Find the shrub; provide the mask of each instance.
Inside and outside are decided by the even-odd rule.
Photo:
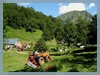
[[[44,39],[42,38],[40,38],[36,43],[34,47],[34,50],[37,50],[41,52],[43,51],[47,51],[48,50],[48,46],[46,44]]]

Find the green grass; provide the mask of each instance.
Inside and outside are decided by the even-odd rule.
[[[96,72],[97,70],[97,54],[96,52],[97,48],[93,46],[92,48],[92,46],[85,49],[86,50],[81,50],[77,49],[76,51],[76,49],[71,52],[72,53],[62,52],[50,52],[51,60],[51,62],[48,62],[44,64],[43,65],[38,67],[37,69],[33,69],[29,67],[28,68],[26,67],[25,66],[26,61],[28,57],[28,53],[25,51],[21,52],[13,51],[3,51],[4,55],[3,53],[4,57],[3,56],[4,61],[3,59],[4,66],[3,64],[4,70],[4,72]],[[50,66],[52,67],[48,69],[47,67]]]
[[[52,47],[50,48],[55,47],[57,46],[56,40],[54,39],[51,41],[46,41],[47,46]]]
[[[15,71],[21,69],[23,69],[27,60],[28,56],[28,54],[21,54],[15,51],[4,51],[3,54],[4,54],[3,57],[3,67],[4,71],[8,72],[9,71]]]
[[[33,44],[41,38],[42,32],[41,30],[36,30],[36,32],[32,32],[32,33],[24,31],[26,30],[24,29],[14,29],[10,27],[9,26],[9,30],[6,34],[7,37],[12,38],[18,38],[22,43],[26,43],[24,42],[28,43],[32,42]]]

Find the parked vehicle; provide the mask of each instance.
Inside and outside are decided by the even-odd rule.
[[[51,60],[49,53],[45,52],[41,53],[40,53],[37,55],[29,54],[29,57],[26,63],[26,65],[27,65],[33,68],[38,68],[36,67],[40,66],[46,62],[50,62]]]

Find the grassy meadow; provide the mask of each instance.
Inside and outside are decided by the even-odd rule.
[[[78,49],[74,50],[70,50],[66,52],[50,52],[51,60],[51,61],[46,63],[41,66],[40,65],[37,69],[33,69],[31,68],[26,66],[25,64],[27,60],[28,56],[28,51],[24,51],[20,52],[11,50],[7,51],[4,50],[3,53],[3,59],[4,59],[3,61],[4,65],[3,63],[3,68],[4,72],[96,72],[97,70],[97,47],[95,46],[90,46],[84,50],[80,50]],[[49,65],[52,68],[48,68]]]
[[[14,29],[8,26],[7,25],[9,33],[8,31],[6,34],[6,36],[9,38],[18,38],[21,42],[22,43],[31,43],[35,44],[35,42],[39,40],[41,38],[42,32],[41,30],[36,30],[36,32],[32,32],[32,33],[24,31],[26,30],[24,29]]]

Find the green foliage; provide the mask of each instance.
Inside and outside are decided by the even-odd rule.
[[[62,15],[56,18],[50,15],[51,16],[47,16],[41,12],[38,12],[33,9],[35,8],[29,7],[25,8],[25,7],[17,5],[16,3],[4,3],[3,6],[4,6],[3,9],[4,10],[3,13],[4,21],[3,19],[4,24],[3,29],[4,34],[3,37],[6,38],[14,38],[16,37],[22,40],[31,41],[31,42],[34,41],[34,43],[41,37],[46,41],[52,41],[54,38],[56,41],[56,43],[60,43],[59,42],[63,44],[65,43],[69,46],[75,46],[77,42],[86,43],[94,43],[94,45],[97,41],[97,20],[95,15],[92,19],[92,17],[90,14],[85,11],[80,11],[82,12],[77,11],[73,11]],[[32,34],[38,31],[36,30],[41,30],[42,32],[42,37],[41,34],[38,38],[38,35],[36,35]],[[24,31],[20,32],[20,30],[23,30],[24,28]],[[23,35],[24,33],[28,35]],[[63,23],[60,21],[63,20]],[[89,26],[89,22],[91,22],[90,24]],[[16,31],[17,29],[19,32]],[[23,33],[23,34],[20,33],[24,32]],[[21,34],[16,34],[19,33]],[[92,23],[91,21],[92,20]],[[15,32],[14,30],[15,29]]]
[[[35,29],[34,29],[30,27],[29,27],[25,30],[28,32],[32,32],[30,33],[35,32]]]
[[[55,22],[57,26],[55,30],[55,37],[57,41],[61,41],[63,39],[64,35],[63,36],[64,32],[62,23],[58,20],[55,21]]]
[[[58,25],[54,22],[57,22],[57,19],[51,16],[52,17],[44,15],[42,12],[38,12],[36,11],[31,7],[26,8],[22,6],[20,6],[14,3],[5,3],[3,4],[4,8],[3,7],[4,13],[3,11],[4,15],[4,19],[3,17],[4,21],[4,30],[6,30],[6,26],[5,25],[9,26],[15,29],[19,29],[26,28],[24,29],[28,32],[35,32],[36,29],[38,29],[43,31],[43,35],[42,35],[45,40],[48,41],[46,40],[51,40],[55,37],[55,33],[54,33]],[[58,24],[60,23],[59,21]],[[5,32],[4,33],[5,35]]]
[[[89,43],[93,44],[97,44],[97,14],[96,14],[92,17],[92,21],[89,26],[89,32],[88,36],[89,40]]]
[[[6,36],[7,29],[6,28],[7,24],[5,19],[2,21],[4,21],[3,24],[4,22],[3,27],[3,34],[4,32],[3,37],[7,37]]]
[[[47,29],[44,29],[43,31],[43,35],[42,36],[46,41],[51,39],[50,32],[52,32]]]
[[[34,50],[37,50],[41,52],[43,51],[47,51],[48,50],[48,46],[46,44],[45,40],[42,38],[40,38],[36,43],[34,47]]]
[[[67,42],[69,47],[70,45],[71,47],[72,42],[74,46],[76,43],[77,37],[76,39],[77,35],[77,31],[76,27],[72,22],[68,22],[64,27],[64,38],[65,42]]]
[[[83,44],[87,42],[88,38],[87,35],[89,31],[88,30],[88,23],[84,21],[80,16],[78,20],[77,21],[77,25],[76,23],[77,29],[77,42],[79,42],[83,43]]]
[[[55,38],[59,41],[61,41],[62,40],[64,35],[62,34],[64,33],[63,28],[60,28],[60,27],[56,29],[55,34]]]

